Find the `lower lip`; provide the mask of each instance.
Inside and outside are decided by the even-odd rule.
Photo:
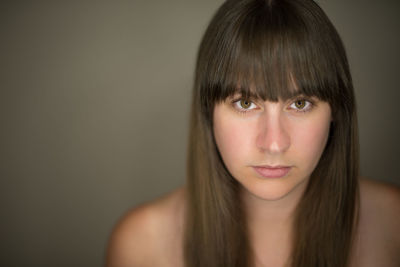
[[[258,167],[253,167],[256,172],[260,175],[265,178],[279,178],[283,177],[287,175],[291,169],[291,167],[280,167],[276,168]]]

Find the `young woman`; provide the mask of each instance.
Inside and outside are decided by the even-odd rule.
[[[353,88],[344,47],[334,27],[319,6],[313,0],[228,0],[220,8],[212,20],[203,38],[198,55],[193,96],[186,186],[163,198],[134,209],[119,223],[111,237],[107,260],[108,266],[184,266],[188,267],[273,266],[313,267],[318,266],[370,266],[391,267],[400,266],[400,194],[398,188],[358,178],[358,146],[357,121]]]

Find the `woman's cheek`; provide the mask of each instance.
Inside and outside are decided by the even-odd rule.
[[[252,127],[247,123],[243,121],[239,121],[232,119],[227,118],[220,121],[216,121],[214,132],[218,148],[223,159],[225,164],[229,169],[234,168],[234,166],[246,164],[246,159],[249,155],[248,151],[251,147],[251,143],[252,135],[251,131]]]
[[[313,123],[306,124],[301,127],[297,127],[296,134],[291,136],[292,140],[292,145],[296,144],[296,148],[293,147],[291,150],[297,152],[297,156],[307,160],[310,164],[314,165],[318,162],[323,151],[325,147],[329,133],[330,123],[327,123],[326,120],[322,120],[318,121],[313,121]]]

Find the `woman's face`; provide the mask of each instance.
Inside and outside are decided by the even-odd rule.
[[[327,142],[331,119],[331,110],[329,104],[318,99],[299,96],[290,100],[285,101],[273,102],[256,99],[243,99],[239,94],[228,98],[223,102],[216,104],[213,115],[213,123],[214,133],[218,149],[227,168],[234,178],[250,193],[265,200],[275,200],[280,199],[299,189],[301,184],[305,184],[316,166]]]

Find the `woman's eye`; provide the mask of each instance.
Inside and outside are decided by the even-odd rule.
[[[305,111],[309,110],[312,106],[311,102],[308,101],[303,99],[300,99],[295,101],[290,105],[290,109],[291,108],[297,111]]]
[[[247,99],[240,99],[242,100],[235,101],[234,104],[237,109],[242,110],[251,110],[256,108],[257,106],[251,101]]]

